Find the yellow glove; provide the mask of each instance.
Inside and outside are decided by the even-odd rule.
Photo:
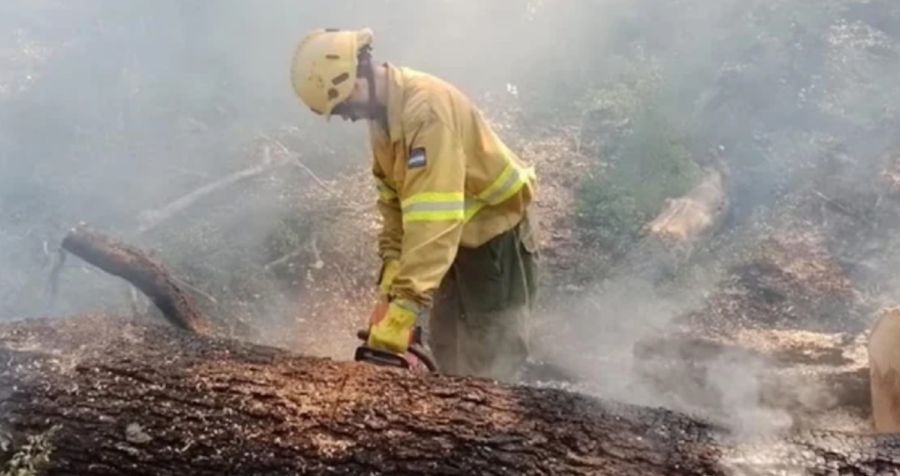
[[[374,349],[387,351],[398,354],[405,354],[411,342],[418,314],[420,310],[418,305],[406,299],[398,299],[393,301],[388,305],[379,308],[384,310],[380,316],[373,315],[373,322],[369,330],[367,346]]]
[[[389,259],[384,262],[381,272],[380,280],[378,286],[380,296],[384,298],[388,297],[392,283],[399,270],[400,264],[399,260],[393,259]]]

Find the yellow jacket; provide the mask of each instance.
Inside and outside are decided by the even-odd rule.
[[[508,149],[494,133],[480,113],[464,95],[451,85],[435,77],[409,69],[388,65],[387,132],[378,121],[371,121],[370,134],[374,157],[373,171],[379,192],[378,207],[384,221],[379,238],[379,254],[384,261],[399,260],[399,268],[388,293],[393,297],[410,299],[424,306],[431,305],[431,296],[454,261],[458,247],[477,247],[519,224],[532,199],[534,187],[534,171],[524,166],[516,155]]]

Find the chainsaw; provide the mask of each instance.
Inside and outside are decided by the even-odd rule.
[[[422,343],[421,337],[422,333],[421,328],[416,328],[413,339],[413,343],[409,345],[406,354],[397,354],[384,350],[374,349],[364,344],[356,348],[356,352],[353,356],[353,360],[388,367],[395,367],[420,372],[437,372],[437,365]],[[363,342],[369,341],[369,330],[361,330],[355,333]]]
[[[409,347],[406,354],[398,354],[370,347],[364,344],[359,346],[355,351],[354,360],[384,366],[397,367],[418,372],[437,372],[437,367],[433,358],[426,349],[422,342],[422,335],[421,328],[417,327],[414,331],[412,342]],[[369,334],[368,330],[360,330],[356,333],[358,338],[366,342]]]

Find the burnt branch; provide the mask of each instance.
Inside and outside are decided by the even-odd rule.
[[[179,328],[196,333],[207,333],[210,328],[208,321],[195,304],[190,294],[177,284],[169,271],[160,263],[139,250],[86,227],[81,226],[71,230],[62,242],[62,248],[78,256],[87,262],[111,274],[127,280],[151,299],[169,322]]]

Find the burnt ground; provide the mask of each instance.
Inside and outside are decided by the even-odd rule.
[[[844,184],[840,180],[812,181],[809,187],[785,198],[782,203],[745,226],[732,229],[716,238],[698,261],[716,259],[721,270],[698,305],[672,319],[665,331],[641,342],[635,348],[645,376],[659,391],[690,388],[679,398],[700,403],[712,414],[727,418],[729,408],[727,395],[723,396],[721,382],[711,385],[711,374],[721,370],[723,359],[732,364],[729,368],[754,384],[752,402],[757,408],[777,412],[786,418],[784,425],[799,428],[825,428],[864,432],[871,431],[866,336],[879,310],[896,304],[897,286],[891,272],[897,257],[891,236],[897,231],[896,203],[887,174],[874,173],[867,177],[871,186],[861,192],[858,176]],[[694,382],[694,387],[676,384],[682,381]]]
[[[895,273],[899,255],[893,238],[900,227],[896,182],[897,147],[873,159],[868,170],[849,170],[856,161],[825,173],[820,171],[799,182],[795,191],[743,221],[733,221],[682,263],[657,259],[653,250],[635,246],[633,263],[623,259],[598,285],[563,285],[544,296],[546,307],[537,323],[540,358],[558,364],[581,391],[685,411],[753,432],[789,428],[871,432],[866,336],[879,310],[896,305],[900,290]],[[579,255],[579,244],[550,242],[564,248],[549,251],[551,258]],[[552,381],[553,371],[543,375]]]

